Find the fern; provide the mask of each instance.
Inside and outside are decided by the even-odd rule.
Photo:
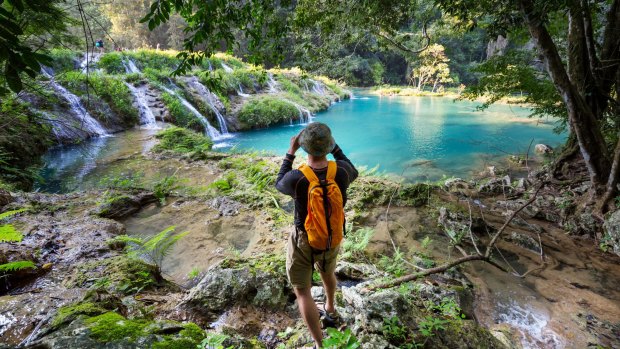
[[[147,261],[153,264],[161,271],[161,268],[164,258],[169,255],[173,247],[178,241],[189,233],[188,231],[178,234],[174,234],[175,226],[170,226],[159,233],[149,238],[140,238],[123,235],[115,237],[113,241],[123,242],[131,245],[127,252],[130,257],[135,258],[141,257],[147,259]]]
[[[36,268],[35,264],[31,261],[14,261],[16,262],[12,262],[4,264],[0,264],[0,273],[9,273],[23,270],[28,269],[36,269]]]
[[[26,211],[25,207],[21,209],[8,211],[3,213],[0,213],[0,220],[2,220],[10,217],[18,213],[20,213]]]
[[[4,224],[6,225],[0,225],[0,243],[5,242],[21,242],[23,238],[23,234],[21,232],[17,231],[13,225],[9,224]]]

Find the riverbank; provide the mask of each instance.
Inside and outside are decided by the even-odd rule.
[[[3,220],[22,234],[21,242],[1,243],[3,262],[30,260],[36,266],[8,274],[0,302],[2,340],[9,348],[19,343],[53,347],[95,347],[105,341],[121,347],[193,347],[204,339],[249,347],[296,347],[309,341],[283,273],[283,249],[291,223],[292,202],[272,188],[280,158],[243,154],[213,153],[197,138],[184,132],[159,136],[159,145],[109,160],[113,166],[92,176],[98,186],[72,194],[15,193],[3,196],[3,212],[19,210]],[[541,172],[516,180],[489,176],[476,182],[453,179],[437,184],[403,184],[375,176],[361,176],[352,188],[347,213],[350,229],[338,273],[341,286],[337,306],[351,331],[365,348],[390,347],[424,343],[428,347],[480,346],[493,347],[528,347],[567,347],[569,342],[581,348],[593,343],[613,347],[616,343],[619,292],[610,286],[618,282],[618,258],[595,249],[591,241],[575,242],[558,226],[571,217],[564,211],[566,196],[547,185],[535,203],[509,225],[510,229],[498,246],[503,256],[496,255],[497,262],[520,273],[542,265],[523,279],[494,271],[478,264],[456,269],[386,291],[362,293],[365,282],[376,282],[416,271],[416,266],[426,268],[454,259],[455,244],[471,253],[469,226],[478,245],[488,241],[487,232],[500,228],[506,214],[532,195]],[[147,238],[164,230],[174,224],[176,233],[190,232],[178,241],[158,269],[124,251],[131,241],[118,236]],[[573,294],[560,300],[552,293]],[[319,287],[313,294],[321,299]]]
[[[444,97],[451,98],[455,100],[463,98],[462,93],[464,88],[454,88],[442,89],[439,91],[420,90],[410,86],[378,86],[368,89],[372,93],[381,96],[421,97]],[[529,105],[523,101],[526,99],[522,96],[507,96],[493,102],[498,104],[513,105],[518,105],[527,108]],[[476,102],[483,103],[487,102],[485,98],[480,97],[472,100]]]

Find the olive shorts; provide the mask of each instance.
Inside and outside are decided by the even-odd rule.
[[[322,273],[333,273],[336,267],[337,257],[340,246],[333,247],[328,251],[323,252],[314,250],[309,244],[307,234],[302,231],[293,231],[289,236],[287,246],[286,268],[288,279],[292,286],[298,289],[311,287],[312,282],[313,262],[315,268]]]

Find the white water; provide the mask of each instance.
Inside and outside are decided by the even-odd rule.
[[[177,97],[182,104],[192,113],[198,118],[205,127],[205,131],[210,138],[214,140],[220,137],[221,135],[218,130],[214,128],[204,116],[190,103],[176,92],[164,86],[161,86],[165,91]]]
[[[148,128],[158,128],[155,116],[152,111],[149,107],[147,102],[146,97],[143,93],[143,91],[138,89],[129,83],[125,82],[126,85],[130,90],[135,100],[138,107],[140,119],[140,124]]]
[[[93,68],[94,64],[98,61],[101,56],[101,54],[95,53],[93,52],[89,55],[88,51],[84,56],[84,57],[80,64],[80,69],[82,73],[86,74]]]
[[[499,313],[495,323],[507,323],[521,331],[522,335],[521,342],[524,348],[564,348],[565,345],[556,333],[547,327],[550,318],[548,312],[544,310],[528,304],[520,304],[513,300],[506,303],[499,303],[496,305]]]
[[[42,69],[42,74],[50,79],[49,82],[53,89],[57,92],[68,102],[73,113],[80,122],[77,128],[85,131],[91,135],[102,136],[108,135],[108,133],[100,123],[90,115],[81,102],[80,98],[67,90],[55,81],[53,77],[46,69]]]
[[[312,83],[312,90],[313,92],[322,96],[326,95],[325,94],[325,90],[322,82],[310,79],[312,80],[310,80]]]
[[[195,89],[198,93],[209,106],[215,114],[219,124],[221,136],[224,136],[229,134],[225,118],[223,116],[215,105],[216,101],[221,103],[216,95],[210,92],[203,84],[198,81],[196,77],[193,77],[188,80],[190,86]]]
[[[275,79],[274,80],[273,74],[269,73],[268,75],[268,79],[267,83],[268,87],[268,92],[271,93],[276,93],[280,92],[279,85]]]
[[[122,63],[125,69],[126,73],[136,73],[140,74],[141,73],[140,69],[136,66],[132,59],[128,58],[122,60]]]
[[[234,72],[233,71],[233,69],[222,61],[221,64],[221,65],[225,72],[230,73]]]
[[[307,124],[313,121],[313,116],[311,112],[306,108],[288,99],[282,99],[287,102],[292,104],[298,109],[299,115],[300,124]],[[291,120],[291,126],[293,123],[291,118]]]
[[[243,89],[241,84],[239,84],[239,90],[237,91],[238,95],[245,98],[250,97],[250,94],[244,93]]]

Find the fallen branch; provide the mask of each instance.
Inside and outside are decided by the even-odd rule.
[[[426,269],[422,271],[411,274],[374,285],[369,286],[363,291],[373,291],[378,289],[382,289],[394,287],[406,282],[412,281],[429,275],[444,272],[451,268],[464,263],[472,261],[484,261],[506,272],[505,268],[491,260],[491,252],[494,246],[502,234],[510,223],[516,216],[520,212],[534,201],[545,183],[543,181],[529,200],[511,214],[504,224],[492,238],[488,244],[484,255],[478,254],[468,255],[434,268]]]

